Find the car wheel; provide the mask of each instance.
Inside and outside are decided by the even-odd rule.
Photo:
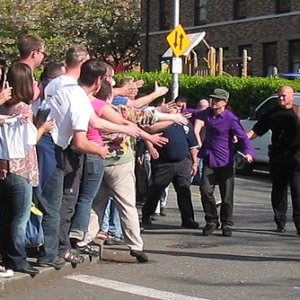
[[[252,164],[248,163],[248,161],[240,155],[236,154],[234,160],[234,162],[236,174],[245,175],[249,175],[252,173],[253,169],[253,162]]]

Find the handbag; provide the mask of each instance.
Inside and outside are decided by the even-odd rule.
[[[25,246],[29,248],[34,247],[40,247],[44,242],[44,236],[42,226],[43,213],[36,207],[34,203],[32,203],[31,206],[31,211],[30,218],[28,222],[26,227],[25,238]]]

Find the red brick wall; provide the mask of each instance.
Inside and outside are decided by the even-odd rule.
[[[194,26],[194,0],[180,1],[180,22],[186,29],[188,33],[198,32],[204,30],[206,34],[205,40],[212,46],[216,48],[221,47],[229,47],[228,55],[233,56],[238,56],[238,49],[240,45],[252,45],[252,65],[253,75],[260,76],[263,74],[263,43],[272,42],[277,42],[278,51],[277,56],[279,71],[288,71],[288,40],[300,39],[300,0],[291,0],[291,12],[299,11],[299,15],[282,16],[279,18],[274,18],[262,20],[247,21],[248,18],[273,15],[274,16],[280,16],[275,14],[275,0],[249,0],[247,8],[247,19],[241,20],[231,24],[216,24],[222,22],[233,21],[233,1],[229,0],[208,0],[207,25],[213,24],[216,26],[210,27]],[[149,47],[148,57],[150,69],[159,69],[159,55],[161,55],[169,48],[165,38],[169,32],[159,32],[159,0],[150,0],[150,24]],[[146,0],[142,1],[142,53],[141,59],[144,61],[146,57],[144,52],[145,48],[145,38],[143,35],[145,32],[145,6]],[[196,49],[202,49],[202,53],[206,51],[205,47],[202,42]],[[172,0],[165,0],[171,7],[170,11],[173,12]],[[174,22],[172,18],[171,24]]]

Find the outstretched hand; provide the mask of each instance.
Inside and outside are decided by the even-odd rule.
[[[133,125],[123,125],[123,130],[124,128],[123,132],[128,135],[134,137],[138,137],[141,133],[141,129],[135,124],[131,124]]]
[[[159,86],[156,80],[155,82],[155,88],[154,92],[156,97],[157,98],[166,94],[169,90],[168,88],[164,86]]]
[[[186,117],[179,113],[175,114],[172,115],[171,113],[171,115],[173,119],[173,120],[176,124],[183,125],[187,125],[188,123],[188,119]]]
[[[159,133],[151,135],[151,143],[159,147],[161,147],[168,143],[170,141],[167,138],[162,136],[162,133]]]

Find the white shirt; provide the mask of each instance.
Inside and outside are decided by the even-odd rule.
[[[0,159],[6,159],[4,160],[15,159],[20,159],[25,158],[27,151],[34,145],[36,145],[37,139],[37,129],[29,120],[23,124],[20,123],[19,118],[21,116],[16,116],[6,120],[4,124],[0,128]]]
[[[75,79],[66,75],[61,75],[50,82],[45,89],[45,98],[47,105],[51,110],[47,120],[55,120],[55,126],[51,131],[51,135],[55,144],[65,149],[69,145],[73,135],[73,130],[83,131],[87,131],[88,129],[89,120],[93,112],[93,109],[88,96],[84,89],[80,87]]]

